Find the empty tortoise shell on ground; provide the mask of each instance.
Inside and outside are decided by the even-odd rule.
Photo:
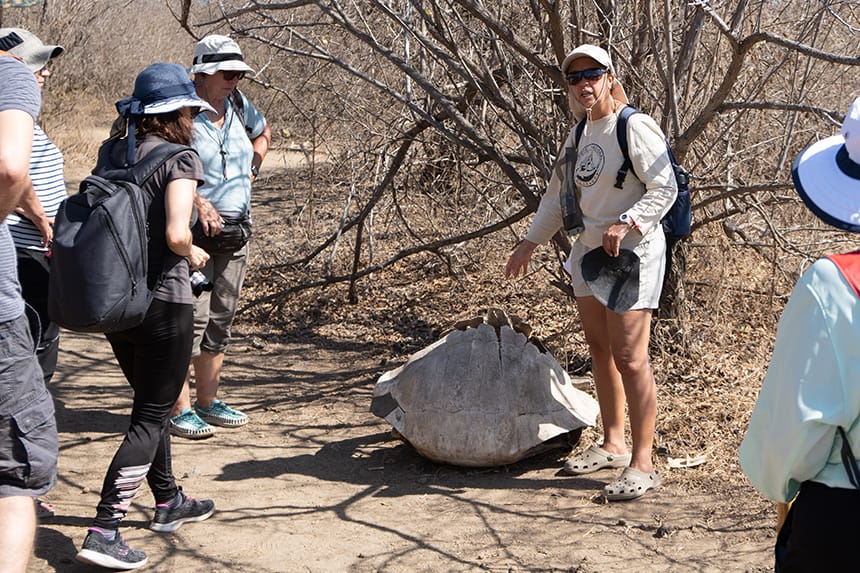
[[[568,374],[537,340],[529,337],[531,329],[518,318],[498,309],[489,309],[474,319],[459,322],[438,341],[411,356],[405,365],[383,374],[375,384],[371,409],[374,414],[385,419],[423,456],[434,461],[464,466],[485,467],[512,463],[547,449],[547,442],[572,432],[577,436],[584,426],[594,425],[598,411],[598,404],[592,397],[576,388]]]

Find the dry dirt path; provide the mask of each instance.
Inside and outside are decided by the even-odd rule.
[[[319,348],[309,344],[268,344],[242,336],[226,358],[225,399],[251,414],[251,423],[243,429],[222,432],[203,442],[174,439],[174,469],[183,488],[193,496],[214,498],[218,512],[207,522],[187,525],[174,534],[158,534],[147,530],[153,500],[145,485],[133,504],[123,534],[132,546],[148,551],[151,571],[204,572],[343,572],[487,571],[502,572],[759,572],[771,570],[773,512],[766,504],[750,503],[750,492],[730,493],[718,498],[681,491],[669,477],[661,491],[633,503],[602,504],[594,496],[612,474],[606,471],[579,479],[560,475],[558,455],[545,455],[506,468],[478,471],[433,464],[418,457],[409,446],[391,439],[388,426],[368,412],[373,383],[384,368],[368,348]],[[103,338],[63,332],[59,371],[51,389],[56,399],[61,448],[59,485],[44,497],[58,507],[55,517],[40,524],[32,571],[90,572],[73,560],[94,510],[103,475],[127,422],[131,394]]]

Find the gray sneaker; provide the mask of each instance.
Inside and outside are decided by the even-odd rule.
[[[186,408],[178,415],[170,418],[169,423],[170,434],[180,437],[191,439],[202,439],[210,437],[215,433],[214,429],[206,422],[199,417],[191,408]]]
[[[199,522],[208,519],[214,512],[214,502],[211,500],[197,500],[187,496],[180,490],[179,494],[182,498],[182,503],[176,508],[172,509],[166,506],[156,506],[156,510],[155,515],[150,525],[150,530],[161,532],[173,532],[180,528],[184,523]]]
[[[90,529],[85,539],[81,550],[76,556],[77,561],[84,563],[112,569],[127,570],[137,569],[147,564],[147,558],[144,552],[131,549],[118,533],[113,541],[107,540],[100,532]]]

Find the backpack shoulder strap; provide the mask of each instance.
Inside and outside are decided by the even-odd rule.
[[[251,136],[252,127],[247,124],[246,119],[244,100],[243,94],[241,92],[238,88],[234,88],[231,92],[229,97],[235,114],[236,114],[244,128],[250,140]]]
[[[574,140],[576,150],[578,151],[579,144],[584,131],[586,119],[585,118],[579,122],[576,126],[575,131],[575,142]]]
[[[830,255],[826,257],[835,264],[843,276],[849,283],[852,287],[857,295],[860,296],[860,250],[849,253]]]
[[[616,176],[615,188],[621,189],[626,178],[627,173],[632,167],[632,163],[629,154],[629,150],[627,132],[627,127],[629,118],[640,111],[629,105],[625,105],[618,115],[616,130],[616,135],[619,146],[623,156],[623,163]]]
[[[156,146],[130,169],[130,180],[141,186],[168,160],[172,157],[184,151],[190,151],[197,153],[192,147],[181,144],[166,142]]]

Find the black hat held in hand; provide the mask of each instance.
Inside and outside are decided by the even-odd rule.
[[[639,270],[640,262],[639,257],[630,249],[621,249],[617,257],[610,256],[601,246],[586,253],[581,262],[582,275],[597,300],[616,313],[622,313],[628,310],[635,304],[639,297]]]

